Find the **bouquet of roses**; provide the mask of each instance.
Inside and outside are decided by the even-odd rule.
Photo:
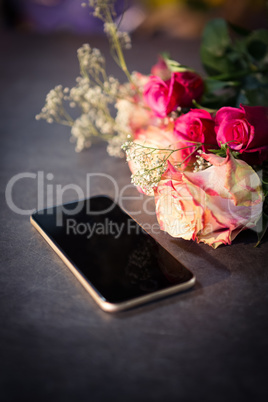
[[[117,79],[106,74],[104,58],[98,49],[91,49],[89,45],[84,45],[78,52],[81,74],[75,87],[70,89],[58,86],[47,95],[46,105],[37,117],[69,125],[78,151],[91,145],[97,137],[108,141],[107,153],[114,156],[124,156],[124,150],[132,175],[132,181],[140,191],[155,198],[156,212],[161,229],[175,237],[207,243],[215,248],[221,244],[230,244],[240,231],[247,228],[256,228],[260,242],[268,223],[266,211],[268,142],[268,30],[259,30],[251,32],[228,24],[223,20],[211,20],[205,29],[201,47],[201,57],[207,76],[203,78],[190,68],[170,59],[166,54],[159,56],[159,62],[152,67],[150,75],[143,75],[137,72],[130,74],[127,68],[123,51],[131,45],[129,35],[119,30],[114,9],[114,1],[90,0],[88,5],[94,8],[94,15],[104,20],[104,29],[110,41],[111,50],[115,60],[127,76],[127,83],[120,84]],[[64,101],[70,108],[79,107],[82,114],[74,120],[64,105]],[[230,29],[238,36],[234,39],[230,35]],[[115,108],[115,116],[110,106]]]

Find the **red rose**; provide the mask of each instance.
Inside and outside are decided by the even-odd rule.
[[[189,107],[193,106],[192,101],[193,100],[199,101],[204,91],[204,84],[202,78],[197,74],[189,71],[185,71],[187,72],[176,73],[176,81],[181,84],[184,88],[184,93],[181,99],[180,98],[180,102],[179,106],[184,107]]]
[[[240,153],[251,153],[258,152],[258,159],[254,162],[261,162],[268,157],[268,108],[260,106],[244,106],[240,105],[240,108],[226,107],[222,107],[217,113],[215,119],[215,129],[217,136],[217,141],[220,146],[227,143],[230,148]]]

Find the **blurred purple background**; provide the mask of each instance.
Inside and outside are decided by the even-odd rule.
[[[102,22],[90,14],[90,10],[81,6],[83,0],[0,0],[2,11],[2,24],[6,27],[12,27],[31,30],[45,33],[59,30],[72,31],[78,33],[102,33]],[[118,0],[116,5],[118,13],[122,12],[125,1]],[[128,0],[128,4],[132,3]]]
[[[207,21],[212,18],[222,17],[233,23],[246,28],[267,28],[267,4],[266,0],[214,0],[116,0],[116,7],[117,15],[124,13],[122,30],[132,31],[137,29],[143,35],[150,36],[164,34],[174,37],[192,38],[200,36]],[[92,16],[90,9],[82,7],[82,3],[88,0],[0,0],[0,19],[1,27],[36,32],[47,33],[57,31],[67,31],[79,34],[87,33],[92,34],[103,34],[102,21]],[[198,4],[204,7],[196,8]]]

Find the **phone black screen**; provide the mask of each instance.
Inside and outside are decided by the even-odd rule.
[[[187,269],[147,233],[128,215],[116,204],[109,198],[102,195],[88,199],[46,209],[35,213],[32,217],[41,228],[75,267],[91,284],[104,300],[111,303],[120,303],[159,290],[186,282],[193,278],[193,274]]]

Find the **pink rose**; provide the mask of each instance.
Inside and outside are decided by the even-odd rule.
[[[167,232],[174,237],[179,237],[187,240],[191,239],[211,245],[215,248],[222,244],[230,244],[241,230],[255,226],[262,212],[263,197],[260,180],[257,174],[246,162],[235,159],[227,150],[227,158],[222,158],[213,154],[205,154],[201,155],[213,165],[205,170],[194,173],[190,172],[181,173],[170,164],[155,191],[156,212],[161,229]]]
[[[217,147],[216,135],[214,129],[214,121],[210,114],[206,110],[194,109],[189,112],[181,116],[175,120],[174,131],[176,134],[178,140],[183,141],[187,145],[192,146],[184,151],[185,157],[189,156],[195,150],[194,145],[190,142],[199,142],[203,143],[202,148],[203,151]],[[191,158],[187,161],[188,166],[192,162],[195,157],[194,153]]]
[[[165,61],[162,56],[160,56],[158,57],[158,61],[151,69],[151,73],[152,75],[160,77],[163,80],[167,80],[171,78],[172,73],[170,69],[168,67]]]
[[[204,88],[202,79],[197,74],[190,72],[185,72],[181,73],[172,73],[170,80],[163,81],[160,77],[155,76],[151,76],[145,85],[143,94],[145,103],[151,108],[158,117],[163,118],[165,117],[179,106],[182,107],[191,107],[193,98],[194,99],[198,100],[202,95]]]
[[[215,129],[217,136],[217,141],[219,145],[227,143],[230,148],[241,153],[251,153],[258,152],[256,162],[261,162],[268,157],[268,107],[257,106],[253,107],[240,105],[240,108],[226,107],[222,107],[217,113],[215,119]]]
[[[176,81],[176,75],[173,73],[170,80],[164,81],[160,78],[156,76],[151,76],[147,84],[145,84],[143,94],[145,103],[151,108],[158,117],[163,118],[165,117],[174,110],[178,107],[180,98],[183,96],[184,90],[181,84]]]

